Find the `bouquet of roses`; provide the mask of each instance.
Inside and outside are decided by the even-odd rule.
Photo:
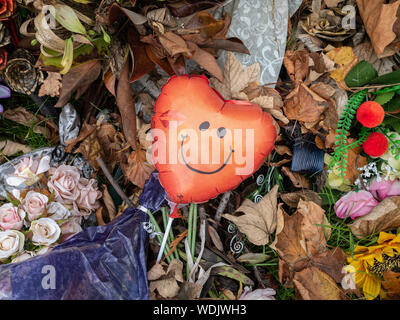
[[[0,206],[0,263],[20,262],[38,254],[42,254],[82,230],[81,226],[82,218],[87,219],[92,210],[98,209],[100,205],[98,200],[103,194],[98,190],[96,180],[82,177],[80,171],[75,167],[67,165],[61,165],[56,168],[49,166],[49,157],[35,160],[31,157],[25,157],[15,167],[14,173],[8,177],[7,183],[14,186],[21,186],[24,182],[28,189],[14,189],[8,193],[8,202]]]

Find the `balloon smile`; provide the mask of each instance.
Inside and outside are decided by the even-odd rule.
[[[186,167],[192,171],[193,171],[200,174],[214,174],[219,172],[226,166],[230,159],[234,151],[230,145],[230,153],[229,155],[222,166],[216,170],[212,171],[204,171],[194,168],[187,163],[183,152],[183,146],[184,140],[189,136],[185,135],[187,136],[182,136],[181,148],[181,152],[182,158]]]

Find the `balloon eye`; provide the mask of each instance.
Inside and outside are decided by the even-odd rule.
[[[224,127],[220,127],[219,129],[218,127],[217,134],[219,138],[223,138],[226,134],[226,129]]]
[[[204,121],[206,122],[201,123],[199,127],[200,131],[204,131],[206,130],[210,127],[210,123],[208,121]]]

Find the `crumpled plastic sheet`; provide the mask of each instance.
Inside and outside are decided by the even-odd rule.
[[[0,266],[0,298],[23,300],[49,299],[53,300],[82,299],[98,300],[107,299],[148,299],[148,290],[146,256],[146,250],[148,235],[142,224],[149,221],[146,209],[157,211],[165,199],[165,193],[158,181],[157,173],[153,173],[147,182],[139,199],[140,208],[129,208],[120,216],[105,226],[89,227],[77,234],[47,253],[19,263],[8,264]]]

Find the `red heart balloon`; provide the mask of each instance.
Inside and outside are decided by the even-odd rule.
[[[159,180],[171,200],[177,203],[204,202],[238,186],[242,181],[254,173],[262,164],[268,154],[273,150],[276,133],[272,117],[257,105],[243,101],[225,101],[217,91],[211,88],[206,77],[181,75],[172,77],[163,88],[155,104],[155,114],[152,119],[151,127],[154,138],[152,150],[153,162],[159,173]]]

